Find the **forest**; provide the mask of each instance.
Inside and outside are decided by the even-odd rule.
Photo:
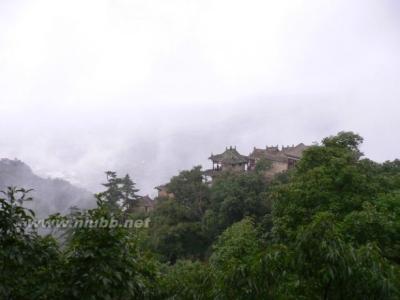
[[[96,194],[97,205],[94,209],[74,210],[65,215],[57,214],[48,217],[54,220],[76,219],[93,221],[114,218],[122,224],[128,219],[150,218],[149,228],[127,228],[123,226],[101,228],[97,227],[65,228],[56,234],[41,234],[37,228],[26,227],[35,217],[35,212],[24,207],[24,201],[36,201],[30,198],[28,187],[11,187],[0,195],[0,299],[82,299],[86,300],[165,299],[189,300],[216,299],[400,299],[400,160],[378,163],[366,158],[360,150],[364,138],[352,132],[340,132],[307,149],[295,168],[266,181],[264,174],[269,165],[261,160],[254,171],[245,173],[225,172],[213,180],[212,185],[205,183],[200,165],[181,172],[170,180],[167,187],[174,197],[158,197],[155,209],[149,213],[135,211],[138,190],[129,175],[120,177],[114,172],[108,172],[103,192]]]

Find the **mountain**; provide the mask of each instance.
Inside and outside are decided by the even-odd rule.
[[[29,195],[35,200],[24,205],[35,210],[38,217],[45,217],[50,214],[58,212],[63,213],[68,212],[70,207],[75,206],[82,208],[89,208],[95,206],[95,200],[92,193],[84,189],[75,186],[63,179],[42,178],[35,174],[27,164],[17,159],[13,160],[4,158],[0,160],[0,190],[5,190],[9,186],[21,187],[27,189],[34,189]]]

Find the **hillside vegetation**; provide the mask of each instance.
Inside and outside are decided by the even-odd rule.
[[[136,188],[132,181],[113,176],[105,185],[106,191],[97,195],[97,208],[74,213],[74,218],[94,221],[114,217],[122,223],[129,218],[151,218],[150,227],[138,229],[120,226],[113,228],[86,227],[69,229],[67,243],[63,248],[50,236],[43,237],[24,227],[24,221],[33,218],[32,212],[22,208],[21,204],[28,196],[24,190],[9,190],[0,200],[0,299],[7,299],[251,299],[400,299],[400,161],[377,163],[363,157],[359,149],[363,138],[351,132],[341,132],[306,150],[303,157],[295,169],[277,176],[271,181],[266,181],[263,173],[265,166],[259,166],[254,172],[240,173],[225,173],[217,178],[211,186],[203,182],[200,166],[184,171],[171,179],[167,187],[175,197],[157,199],[156,209],[148,215],[143,213],[127,213],[126,207],[134,205]],[[72,218],[57,215],[52,218]]]

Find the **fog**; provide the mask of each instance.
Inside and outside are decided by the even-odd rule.
[[[377,162],[400,157],[400,137],[396,130],[400,127],[400,4],[394,0],[334,0],[235,1],[181,0],[82,0],[56,1],[0,0],[0,157],[17,158],[29,164],[38,175],[64,178],[77,185],[98,192],[106,170],[114,170],[121,174],[130,173],[143,193],[154,193],[153,187],[165,182],[179,171],[200,164],[207,168],[209,154],[222,152],[226,146],[235,145],[242,154],[249,154],[254,146],[263,147],[268,144],[290,145],[302,142],[309,144],[342,130],[352,130],[366,138],[362,151]]]

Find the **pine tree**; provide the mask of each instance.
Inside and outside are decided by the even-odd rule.
[[[137,200],[141,197],[136,194],[139,190],[135,188],[135,184],[127,173],[123,178],[117,176],[116,172],[108,171],[106,173],[107,178],[107,182],[101,185],[107,188],[104,192],[98,194],[98,198],[105,202],[111,210],[131,210],[136,206]]]
[[[128,211],[132,211],[136,206],[137,202],[140,197],[136,193],[140,190],[135,188],[135,183],[133,182],[128,174],[126,174],[124,178],[123,177],[121,181],[122,187],[121,185],[122,197],[122,204],[124,208]]]

